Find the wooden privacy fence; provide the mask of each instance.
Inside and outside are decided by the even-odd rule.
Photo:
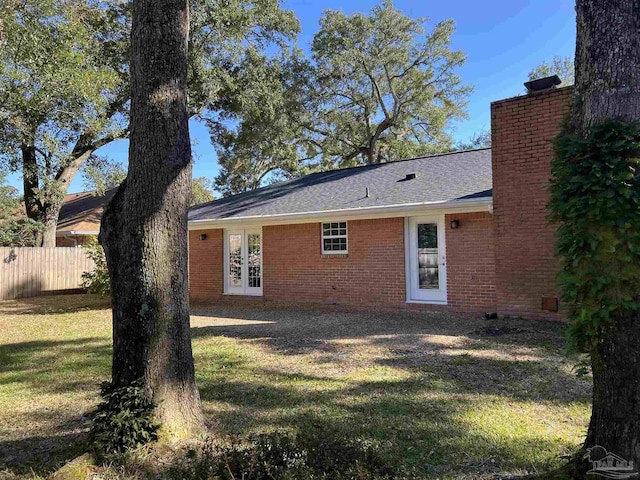
[[[82,273],[93,269],[93,261],[89,259],[82,248],[66,247],[39,248],[35,247],[0,247],[0,300],[30,297],[80,288]]]

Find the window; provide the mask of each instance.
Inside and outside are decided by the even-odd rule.
[[[347,222],[332,222],[330,223],[322,223],[322,254],[346,254],[348,250],[347,237]]]

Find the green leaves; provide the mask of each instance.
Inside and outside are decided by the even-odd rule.
[[[385,161],[450,150],[452,145],[448,130],[452,120],[463,117],[469,88],[463,85],[454,71],[465,62],[464,53],[450,50],[450,41],[454,28],[453,21],[438,22],[430,32],[425,28],[426,20],[410,18],[395,8],[390,1],[384,1],[367,14],[346,15],[340,11],[325,10],[320,27],[312,42],[312,58],[307,58],[294,47],[270,58],[257,52],[246,56],[238,69],[229,70],[224,88],[235,89],[235,95],[221,95],[234,100],[224,108],[227,114],[207,117],[213,141],[217,148],[221,171],[216,180],[217,188],[226,195],[256,188],[267,179],[278,179],[301,175],[310,171]]]
[[[190,204],[191,206],[212,201],[215,199],[212,188],[213,188],[213,182],[205,177],[198,177],[192,179],[192,198]]]
[[[105,130],[118,129],[122,126],[112,122],[108,110],[111,100],[122,93],[126,85],[123,80],[125,74],[119,69],[124,59],[115,54],[108,55],[103,44],[107,40],[124,42],[128,28],[126,20],[115,12],[121,9],[116,2],[98,4],[78,1],[32,0],[11,6],[11,1],[3,8],[4,20],[5,45],[0,54],[0,91],[5,92],[4,102],[0,106],[0,114],[8,120],[0,134],[2,141],[2,153],[13,160],[21,142],[37,146],[51,169],[66,162],[79,132],[91,133],[93,138]]]
[[[358,13],[348,16],[340,11],[326,11],[321,21],[321,26],[312,43],[313,59],[316,65],[316,74],[313,103],[315,107],[312,123],[307,126],[311,138],[318,143],[327,163],[348,166],[359,163],[375,163],[414,154],[447,149],[451,142],[446,130],[452,120],[463,117],[469,88],[463,85],[454,70],[465,62],[463,52],[450,50],[450,39],[455,27],[450,20],[436,24],[431,32],[427,32],[424,19],[412,19],[395,8],[391,1],[387,0],[374,8],[368,16]]]
[[[82,164],[88,160],[98,148],[128,134],[129,84],[129,38],[131,18],[131,3],[118,0],[31,0],[20,2],[10,0],[0,3],[0,160],[16,171],[20,170],[28,181],[25,193],[32,217],[45,218],[53,215],[72,179]],[[238,73],[251,58],[267,51],[284,47],[299,32],[299,24],[293,12],[281,8],[282,0],[194,0],[190,2],[191,16],[188,81],[190,115],[231,117],[237,109],[246,86]],[[94,163],[85,170],[90,182],[94,182],[100,191],[123,177],[121,171]],[[32,154],[26,162],[22,147],[27,147]],[[55,226],[55,218],[46,224]]]
[[[94,263],[94,268],[90,271],[83,273],[81,277],[81,286],[86,289],[91,293],[98,294],[102,296],[109,295],[111,291],[110,286],[110,279],[104,251],[97,239],[93,236],[88,243],[82,246],[83,250]]]
[[[556,156],[552,165],[550,220],[559,224],[556,246],[562,269],[559,276],[564,298],[568,305],[571,324],[568,330],[571,346],[579,351],[588,351],[589,344],[596,339],[603,328],[607,328],[615,315],[637,309],[640,290],[640,183],[637,172],[640,159],[640,122],[625,123],[610,121],[591,128],[586,139],[565,132],[556,140]]]
[[[140,380],[129,385],[117,388],[109,382],[104,382],[101,386],[101,395],[104,401],[99,404],[94,414],[93,421],[89,436],[91,444],[99,460],[103,460],[112,455],[122,453],[130,449],[156,440],[159,427],[153,420],[153,403],[146,398],[143,382]]]
[[[82,167],[83,185],[88,190],[94,190],[96,195],[103,195],[109,189],[119,186],[126,177],[127,171],[125,167],[117,162],[104,156],[92,155]]]
[[[21,200],[15,188],[5,185],[5,173],[0,171],[0,246],[35,246],[38,236],[42,230],[42,226],[39,222],[26,218],[22,218],[21,211]]]
[[[574,85],[575,81],[575,68],[573,58],[567,57],[554,56],[551,62],[543,62],[529,72],[529,81],[554,75],[558,75],[562,82],[562,86]]]
[[[235,74],[238,90],[227,97],[233,98],[224,115],[210,115],[207,119],[212,141],[216,146],[221,172],[216,179],[217,189],[227,195],[258,187],[266,175],[278,170],[289,175],[298,173],[307,154],[307,148],[302,135],[302,124],[308,121],[309,112],[304,106],[303,100],[309,87],[308,79],[312,70],[300,52],[295,49],[270,58],[255,52],[245,58],[241,66]]]

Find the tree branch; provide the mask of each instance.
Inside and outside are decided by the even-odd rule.
[[[364,59],[361,62],[365,70],[365,73],[372,83],[378,100],[384,114],[386,118],[389,118],[389,114],[385,104],[378,84],[372,73],[369,70]],[[385,69],[386,71],[386,64]]]

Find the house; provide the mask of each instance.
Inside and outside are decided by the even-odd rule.
[[[56,246],[61,247],[69,247],[80,246],[88,242],[90,238],[96,237],[99,233],[101,217],[104,209],[115,193],[116,187],[106,191],[104,195],[98,195],[93,191],[89,191],[69,194],[65,195],[64,202],[59,215],[56,233]]]
[[[552,142],[570,105],[572,88],[555,88],[556,78],[531,83],[529,94],[495,102],[491,105],[492,149],[468,151],[318,173],[193,207],[189,214],[189,249],[190,295],[193,302],[211,302],[225,295],[253,296],[268,300],[445,309],[477,313],[488,312],[532,318],[561,318],[555,277],[559,267],[553,253],[554,228],[546,222]]]

